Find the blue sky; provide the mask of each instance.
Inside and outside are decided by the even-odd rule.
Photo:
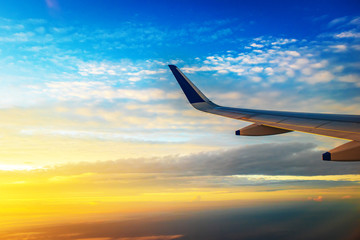
[[[148,144],[149,150],[143,154],[188,153],[254,144],[295,141],[317,142],[317,148],[326,150],[344,141],[298,133],[262,138],[240,138],[233,135],[235,130],[247,124],[242,122],[211,116],[194,111],[186,101],[166,65],[176,64],[212,99],[219,104],[240,107],[313,112],[325,112],[358,114],[360,79],[359,67],[360,29],[359,4],[355,1],[305,1],[300,4],[286,1],[221,1],[193,2],[143,1],[63,1],[47,0],[41,1],[3,2],[0,9],[0,45],[1,109],[8,117],[3,124],[14,140],[26,143],[31,137],[46,138],[64,137],[73,140],[89,140],[103,144],[108,141],[114,144],[121,143],[132,144],[136,150],[136,143]],[[95,154],[97,160],[116,159],[120,152],[98,149],[108,154],[102,157]],[[36,150],[39,143],[31,141],[24,152]],[[133,150],[124,155],[137,158],[139,151]],[[164,150],[163,144],[172,144],[171,150]],[[43,166],[45,162],[40,161],[34,165]],[[152,145],[157,145],[158,149],[153,152]],[[25,161],[13,160],[18,164]],[[88,160],[83,155],[80,160]]]

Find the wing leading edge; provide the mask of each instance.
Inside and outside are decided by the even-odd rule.
[[[293,131],[297,131],[350,140],[353,140],[323,154],[323,160],[340,161],[360,161],[360,115],[331,114],[311,113],[276,111],[226,107],[218,105],[209,100],[175,65],[168,65],[191,105],[198,110],[222,116],[255,123],[237,131],[235,135],[258,136],[280,134]]]

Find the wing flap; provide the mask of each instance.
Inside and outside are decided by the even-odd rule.
[[[339,146],[323,154],[323,160],[328,161],[360,161],[360,142],[356,141],[352,141]]]
[[[245,127],[235,132],[236,135],[251,136],[260,136],[273,135],[280,134],[284,133],[291,132],[290,130],[280,129],[282,128],[276,128],[264,125],[260,125],[255,123]]]

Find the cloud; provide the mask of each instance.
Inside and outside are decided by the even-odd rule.
[[[351,31],[344,31],[346,32],[342,32],[334,35],[335,38],[360,38],[360,34],[359,32]]]
[[[253,43],[249,46],[257,48],[263,48],[264,46],[265,45],[254,43]]]
[[[353,197],[350,195],[344,195],[346,196],[342,196],[341,199],[351,199]]]
[[[250,70],[254,72],[259,73],[263,71],[263,68],[261,67],[254,67],[250,69]]]
[[[74,99],[87,100],[91,99],[96,100],[106,100],[125,99],[129,99],[136,100],[144,102],[154,100],[172,99],[176,99],[180,97],[177,92],[165,92],[164,90],[160,89],[153,88],[149,89],[124,89],[116,88],[103,82],[94,81],[82,82],[77,81],[73,82],[52,82],[46,83],[46,87],[41,91],[51,97],[61,100],[69,100]]]
[[[335,76],[330,72],[328,71],[320,71],[316,73],[309,77],[305,77],[301,78],[301,80],[306,82],[310,84],[325,83],[330,81],[334,79]],[[310,74],[305,74],[308,75]]]
[[[348,48],[347,45],[343,44],[336,44],[338,45],[333,45],[329,47],[335,50],[335,52],[343,52],[347,51]]]
[[[348,63],[338,62],[333,54],[342,53],[347,54],[349,49],[356,49],[357,45],[338,41],[334,42],[328,41],[325,43],[309,43],[306,41],[301,41],[294,39],[280,39],[275,43],[269,39],[263,38],[254,40],[261,42],[264,46],[262,50],[251,50],[245,53],[244,52],[238,53],[235,51],[229,51],[225,54],[207,56],[200,64],[200,57],[194,66],[186,66],[181,68],[187,73],[202,72],[213,72],[223,75],[234,74],[252,82],[259,82],[261,77],[263,83],[269,84],[278,83],[288,83],[291,81],[301,82],[311,84],[333,82],[339,82],[339,77],[342,77],[342,73]],[[297,44],[296,51],[293,45],[285,45],[288,43]],[[251,43],[255,47],[257,43]],[[349,58],[349,62],[355,59]]]
[[[318,196],[316,197],[308,197],[308,200],[318,202],[322,202],[323,200],[323,196]]]
[[[151,214],[141,213],[131,214],[117,213],[111,218],[104,219],[103,215],[98,214],[94,217],[86,215],[87,219],[75,221],[68,220],[63,223],[49,224],[50,223],[33,226],[18,226],[14,229],[2,231],[0,237],[7,240],[24,239],[36,239],[99,240],[176,240],[187,239],[191,240],[204,239],[208,240],[225,239],[323,239],[357,239],[359,235],[357,221],[359,217],[357,204],[353,203],[324,202],[320,204],[310,202],[296,201],[274,204],[270,199],[259,205],[257,201],[254,206],[237,201],[231,205],[222,203],[222,205],[197,202],[189,203],[179,208],[159,212],[157,205],[152,205],[154,209]],[[141,204],[140,209],[147,208],[148,204]],[[91,205],[87,207],[94,211]],[[113,208],[116,208],[116,204],[112,204]]]
[[[353,83],[357,86],[360,87],[360,75],[354,74],[348,74],[350,75],[346,75],[338,78],[340,81],[344,82]]]
[[[131,159],[92,163],[79,163],[79,164],[59,166],[56,171],[63,172],[69,174],[75,174],[74,169],[81,169],[81,172],[89,172],[102,173],[106,172],[129,173],[164,173],[179,174],[189,176],[206,176],[210,175],[215,176],[248,175],[298,175],[303,176],[357,174],[360,169],[357,163],[339,163],[325,162],[321,160],[321,155],[322,151],[316,150],[316,145],[305,143],[286,143],[282,144],[264,144],[254,145],[226,150],[221,150],[209,152],[205,152],[183,156],[170,156],[155,158]]]
[[[360,26],[360,17],[357,17],[353,19],[349,22],[349,24],[354,25]]]
[[[271,45],[283,45],[297,42],[299,40],[295,39],[287,39],[281,38],[273,42],[271,42]]]
[[[2,180],[0,185],[11,187],[15,185],[22,188],[60,186],[69,194],[69,188],[73,194],[77,188],[79,192],[88,191],[82,187],[90,184],[93,192],[99,191],[103,193],[104,187],[117,197],[120,189],[130,189],[135,192],[150,193],[146,195],[132,195],[132,201],[145,201],[156,198],[160,186],[166,193],[172,201],[180,201],[186,199],[192,201],[199,196],[205,201],[209,200],[209,195],[213,195],[214,199],[219,199],[219,194],[230,199],[242,198],[243,192],[237,190],[232,196],[232,190],[219,193],[217,189],[240,187],[262,187],[253,191],[261,191],[265,185],[267,189],[282,186],[287,189],[289,185],[301,189],[312,188],[349,186],[348,191],[342,191],[338,199],[345,194],[350,194],[352,187],[356,187],[360,183],[359,168],[358,163],[325,162],[320,160],[321,153],[312,144],[294,143],[287,143],[283,144],[263,144],[225,150],[221,150],[185,155],[171,155],[156,157],[143,157],[123,159],[111,161],[81,162],[64,164],[37,169],[28,170],[12,169],[12,171],[0,171]],[[54,191],[58,193],[59,189],[55,187]],[[115,201],[127,201],[120,198]],[[316,194],[316,189],[309,192]],[[201,191],[193,189],[205,189]],[[176,191],[173,190],[176,185]]]
[[[346,22],[348,19],[348,18],[349,17],[345,16],[343,17],[342,17],[334,19],[328,23],[328,27],[331,28],[329,27],[333,27],[342,23]]]

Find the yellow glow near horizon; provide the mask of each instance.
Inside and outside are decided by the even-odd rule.
[[[318,202],[331,200],[342,201],[355,201],[360,199],[360,194],[356,185],[360,180],[360,174],[314,176],[244,175],[216,176],[188,176],[180,171],[173,171],[176,167],[169,165],[170,171],[163,170],[159,161],[149,167],[147,164],[153,156],[161,157],[179,153],[185,154],[215,150],[221,148],[215,144],[176,143],[146,142],[121,139],[110,139],[106,139],[111,133],[112,128],[117,128],[130,123],[144,124],[142,119],[122,119],[118,112],[109,112],[99,109],[79,109],[73,112],[68,109],[54,108],[56,109],[39,109],[23,110],[15,109],[2,111],[5,117],[0,120],[1,135],[0,164],[0,218],[2,222],[1,230],[37,224],[44,224],[114,219],[139,214],[150,214],[162,212],[178,212],[233,207],[278,203],[314,201]],[[293,181],[335,181],[350,182],[349,186],[326,188],[320,184],[316,187],[305,185],[287,185],[283,189],[272,186],[260,186],[264,183],[276,182],[280,184]],[[78,122],[56,115],[60,112],[74,114],[78,116],[102,114],[107,120],[111,128],[102,129],[103,125],[95,122]],[[168,119],[149,124],[144,128],[163,127],[178,123]],[[204,122],[220,123],[222,120],[204,118]],[[120,158],[132,160],[111,162],[105,160],[116,160]],[[214,124],[214,128],[221,129],[223,124]],[[88,131],[95,128],[94,132]]]
[[[37,169],[41,169],[43,167],[36,167],[28,165],[12,165],[4,164],[0,164],[0,171],[17,171],[26,170],[28,171]]]
[[[60,223],[66,221],[81,221],[118,218],[130,214],[183,211],[192,211],[202,209],[212,209],[222,207],[244,206],[257,204],[302,201],[325,201],[330,200],[345,201],[349,200],[353,201],[360,200],[360,193],[358,185],[326,188],[322,187],[293,186],[283,189],[274,187],[256,186],[207,186],[208,180],[216,181],[216,176],[174,176],[165,174],[141,173],[98,173],[81,171],[75,174],[65,174],[58,168],[53,169],[41,169],[26,171],[0,171],[0,178],[0,217],[3,222],[3,228],[10,228],[35,224]],[[343,181],[360,182],[360,175],[347,175],[311,176],[281,176],[259,175],[237,175],[220,177],[220,181],[243,179],[250,181],[289,181],[296,180]]]

